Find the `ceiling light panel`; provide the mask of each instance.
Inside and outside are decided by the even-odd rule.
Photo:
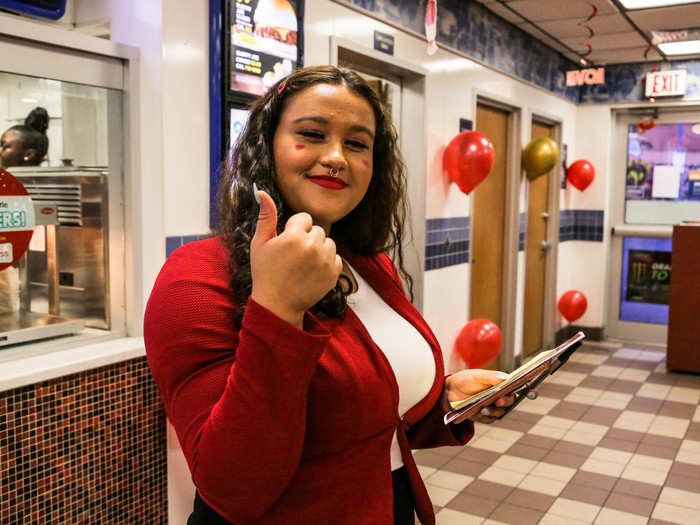
[[[672,6],[696,3],[698,0],[619,0],[624,7],[631,10],[638,9]]]
[[[662,43],[658,45],[659,49],[666,55],[683,55],[700,54],[700,40],[693,40],[691,41],[683,41]]]

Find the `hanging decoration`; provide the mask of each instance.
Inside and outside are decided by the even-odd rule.
[[[531,140],[522,152],[522,165],[529,180],[533,180],[551,170],[557,162],[559,155],[559,148],[555,141],[547,137],[540,137]]]
[[[468,194],[487,176],[492,169],[495,157],[495,152],[492,142],[484,135],[475,131],[468,130],[460,133],[451,140],[443,154],[443,167],[450,177],[458,186],[463,193]]]
[[[502,336],[499,327],[494,323],[487,319],[479,318],[471,320],[463,327],[458,336],[455,343],[455,348],[457,352],[467,365],[471,369],[482,367],[497,357],[502,345]]]
[[[640,119],[637,123],[637,129],[639,134],[643,134],[644,132],[654,128],[656,124],[653,116],[649,116],[651,117]]]
[[[425,23],[425,29],[426,37],[428,40],[427,55],[433,55],[438,49],[436,42],[437,22],[437,0],[429,0],[426,6]]]
[[[580,159],[571,164],[567,170],[567,179],[572,185],[581,191],[584,191],[592,182],[595,176],[595,170],[593,165],[588,160]]]
[[[582,57],[586,57],[591,54],[593,49],[591,43],[590,45],[590,40],[595,34],[594,30],[587,24],[597,15],[598,9],[594,4],[588,2],[592,9],[591,13],[583,22],[579,22],[578,25],[582,27],[588,31],[587,41],[583,45],[588,49],[583,53],[579,55]],[[584,66],[586,62],[585,59],[582,60]]]
[[[557,305],[559,311],[570,323],[580,318],[585,312],[587,308],[587,300],[584,294],[577,290],[570,290],[561,295]]]

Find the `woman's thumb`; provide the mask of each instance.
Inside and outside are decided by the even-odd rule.
[[[277,208],[272,198],[264,191],[258,190],[257,194],[260,198],[259,209],[259,214],[255,233],[250,243],[265,242],[273,238],[277,235]]]

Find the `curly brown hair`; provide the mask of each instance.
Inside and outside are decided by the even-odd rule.
[[[389,114],[376,93],[357,73],[347,69],[328,66],[318,66],[299,69],[274,85],[252,105],[248,122],[223,167],[223,174],[218,191],[219,222],[215,233],[221,237],[231,254],[232,288],[237,301],[236,322],[240,328],[245,306],[252,289],[250,265],[250,243],[256,228],[258,217],[258,207],[254,198],[252,184],[267,192],[275,202],[278,212],[278,234],[282,231],[287,221],[294,214],[285,203],[278,188],[273,151],[273,139],[283,111],[295,95],[315,84],[340,85],[366,100],[372,108],[376,123],[373,157],[373,172],[369,187],[361,202],[346,216],[332,225],[330,236],[338,245],[356,254],[369,256],[390,250],[397,260],[401,275],[407,284],[412,298],[412,279],[404,267],[402,252],[402,239],[407,210],[405,168],[398,150],[397,136]],[[346,295],[339,283],[311,309],[313,313],[328,317],[341,317],[347,309]]]

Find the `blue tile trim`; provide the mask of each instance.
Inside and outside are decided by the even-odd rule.
[[[211,236],[210,234],[202,234],[198,235],[176,236],[168,236],[165,240],[166,258],[170,256],[173,252],[182,246],[190,242],[205,239]]]
[[[560,215],[559,242],[563,242],[575,240],[602,242],[603,236],[604,210],[561,210]]]
[[[452,217],[450,218],[439,218],[426,220],[425,271],[468,262],[469,256],[470,217]]]

